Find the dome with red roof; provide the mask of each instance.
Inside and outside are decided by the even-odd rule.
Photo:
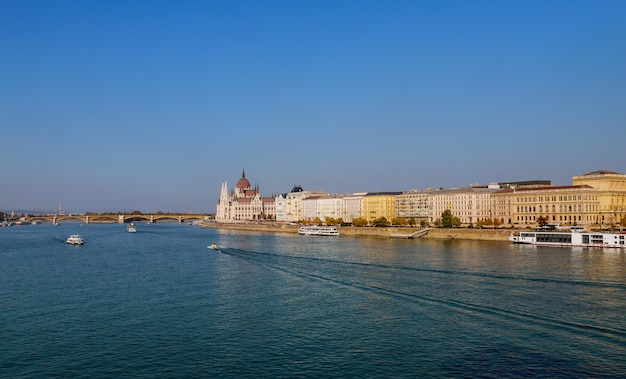
[[[236,187],[238,189],[247,189],[251,188],[250,182],[245,178],[245,171],[243,171],[242,176],[242,178],[237,182]]]

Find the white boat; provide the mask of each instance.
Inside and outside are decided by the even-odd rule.
[[[301,235],[308,235],[329,236],[337,236],[340,234],[338,228],[333,226],[321,226],[314,225],[310,226],[303,226],[299,228],[298,233]]]
[[[137,232],[136,228],[134,224],[134,223],[131,222],[127,227],[126,230],[128,232],[134,233]]]
[[[218,245],[214,243],[212,244],[207,247],[208,249],[220,251],[221,248],[225,248],[222,246],[218,246]]]
[[[526,232],[512,233],[508,240],[515,243],[551,246],[566,246],[589,247],[612,248],[626,248],[626,234],[621,233],[586,232],[575,229],[570,232],[559,231],[545,232]]]
[[[84,244],[84,240],[83,239],[80,235],[76,234],[72,234],[74,235],[70,235],[66,240],[65,243],[73,245],[82,245]]]

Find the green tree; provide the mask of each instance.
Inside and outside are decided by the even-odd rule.
[[[462,223],[460,218],[456,216],[452,217],[452,226],[456,227],[460,227]]]
[[[381,217],[376,219],[371,223],[375,226],[380,227],[386,227],[390,226],[390,224],[388,220],[384,217]]]
[[[352,224],[352,225],[358,227],[363,227],[367,225],[368,223],[366,219],[361,217],[360,217],[353,219]]]
[[[325,217],[325,224],[328,225],[335,225],[337,222],[334,218],[330,217]]]
[[[392,219],[391,224],[394,225],[400,225],[402,226],[407,224],[407,220],[405,218],[401,217],[396,217]]]
[[[448,228],[452,227],[452,222],[453,216],[451,210],[447,209],[442,213],[441,221],[441,225],[445,228]]]
[[[425,220],[421,220],[420,223],[421,227],[425,228],[429,226],[429,225],[428,221]]]
[[[322,224],[322,220],[318,217],[316,217],[313,221],[313,223],[317,225],[321,225]]]

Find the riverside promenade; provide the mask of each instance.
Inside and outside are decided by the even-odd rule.
[[[448,239],[471,240],[496,241],[507,241],[511,233],[512,229],[477,229],[455,228],[431,228],[427,235],[418,238],[433,239]],[[278,233],[297,233],[300,226],[269,222],[228,223],[206,222],[201,222],[199,227],[222,229],[263,232]],[[390,227],[362,227],[344,226],[340,228],[341,236],[390,238],[391,234],[407,234],[419,230],[418,228]]]

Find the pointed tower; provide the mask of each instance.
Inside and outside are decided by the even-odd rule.
[[[227,181],[223,181],[221,188],[220,197],[218,201],[216,212],[216,221],[225,221],[229,219],[230,215],[230,206],[229,202],[227,186]]]

